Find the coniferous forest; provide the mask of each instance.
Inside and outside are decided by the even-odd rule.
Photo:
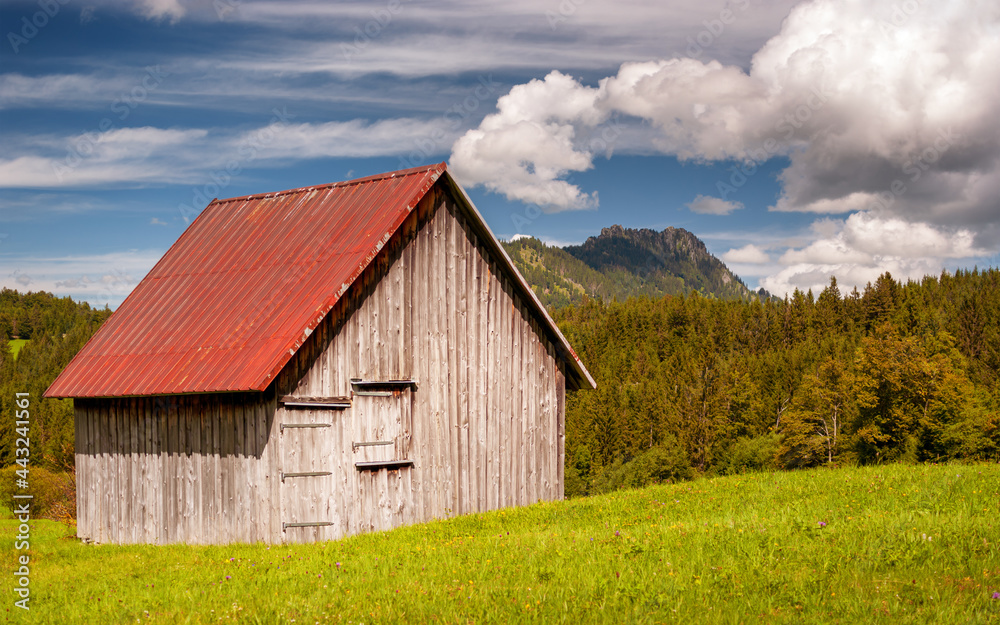
[[[901,284],[886,273],[861,292],[841,293],[834,278],[820,294],[796,292],[786,300],[721,300],[692,295],[610,302],[590,301],[555,311],[555,318],[597,381],[597,391],[572,393],[567,403],[566,494],[579,495],[690,477],[700,473],[730,474],[749,470],[788,469],[826,465],[1000,458],[1000,270],[984,271],[961,271]]]
[[[0,293],[0,337],[6,346],[8,340],[26,340],[15,357],[11,350],[0,348],[0,465],[4,467],[14,463],[14,448],[15,394],[22,391],[30,394],[31,464],[55,471],[71,470],[74,462],[73,400],[41,399],[43,392],[110,314],[110,310],[93,309],[87,303],[77,303],[68,297],[58,298],[44,291],[24,294],[5,288]]]
[[[1000,460],[1000,269],[963,271],[902,284],[886,273],[862,292],[841,293],[834,278],[819,295],[797,292],[783,301],[771,298],[718,299],[695,293],[606,301],[590,299],[553,310],[553,316],[597,381],[598,390],[571,393],[567,400],[566,493],[575,496],[711,474],[849,464],[986,459]],[[28,339],[15,358],[11,350],[0,350],[0,465],[14,464],[14,393],[29,392],[32,399],[32,465],[56,475],[73,474],[73,401],[40,399],[45,389],[111,312],[43,293],[20,294],[5,288],[0,295],[0,327],[7,339]]]

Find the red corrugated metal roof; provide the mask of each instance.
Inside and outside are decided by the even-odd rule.
[[[98,397],[264,390],[397,230],[414,207],[447,169],[443,164],[412,169],[323,186],[212,201],[45,392],[47,397]],[[574,369],[583,367],[549,318],[552,327],[572,356]]]

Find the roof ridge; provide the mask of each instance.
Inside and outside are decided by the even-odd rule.
[[[447,168],[446,161],[436,164],[382,173],[350,180],[302,187],[275,192],[259,193],[222,199],[214,198],[210,204],[217,204],[265,199],[310,191],[321,190],[340,187],[347,187],[386,179],[403,177],[422,174],[436,169],[443,173]]]
[[[579,387],[593,386],[593,380],[458,183],[452,177],[445,163],[393,172],[320,187],[327,190],[370,183],[365,189],[311,193],[309,198],[295,197],[296,190],[254,196],[232,207],[205,211],[190,225],[117,310],[45,391],[46,397],[106,397],[267,390],[350,287],[373,265],[414,212],[416,204],[428,197],[434,211],[440,209],[442,196],[428,195],[438,185],[464,215],[472,235],[484,242],[484,254],[494,260],[554,345],[559,358],[567,362],[566,375]],[[273,202],[275,209],[257,210]]]

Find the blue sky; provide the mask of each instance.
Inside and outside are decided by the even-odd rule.
[[[40,289],[115,308],[211,199],[318,184],[445,160],[498,236],[531,235],[559,245],[581,242],[611,224],[648,228],[683,227],[695,233],[752,287],[763,286],[780,294],[794,288],[821,288],[835,274],[842,286],[863,285],[886,270],[903,279],[960,267],[997,265],[1000,234],[1000,126],[993,117],[1000,100],[1000,18],[993,2],[856,2],[851,0],[674,2],[402,2],[111,0],[45,0],[0,4],[0,284],[23,291]]]

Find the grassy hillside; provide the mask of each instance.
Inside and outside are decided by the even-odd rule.
[[[28,339],[13,339],[9,341],[9,348],[14,358],[18,358],[17,357],[21,349],[28,343]]]
[[[194,622],[301,623],[562,623],[985,623],[1000,620],[1000,537],[1000,464],[972,465],[904,465],[737,476],[666,485],[442,521],[329,543],[297,546],[153,547],[86,546],[64,537],[66,528],[53,522],[36,522],[32,530],[30,614],[8,605],[7,621],[46,623]],[[1,540],[12,546],[16,527],[10,519],[0,521]],[[5,571],[14,570],[15,550],[1,550]]]
[[[591,298],[613,299],[618,292],[605,275],[590,267],[561,248],[547,245],[533,238],[521,238],[516,241],[501,243],[525,279],[548,308],[559,308],[581,301],[584,296]]]

